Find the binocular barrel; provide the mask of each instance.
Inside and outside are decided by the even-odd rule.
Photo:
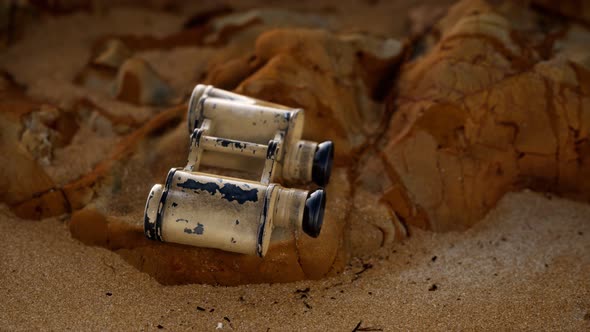
[[[281,105],[266,102],[209,86],[197,85],[192,93],[188,109],[188,124],[189,132],[192,136],[196,130],[203,129],[204,141],[197,147],[202,151],[200,163],[210,166],[250,171],[254,164],[262,167],[263,163],[247,161],[251,158],[262,159],[265,155],[264,150],[268,151],[272,141],[281,146],[275,158],[278,167],[273,167],[269,182],[288,181],[298,183],[313,182],[324,187],[329,181],[334,151],[332,141],[327,141],[319,144],[311,141],[301,140],[304,121],[304,113],[302,109],[289,108]],[[233,156],[223,156],[222,153],[229,153]]]
[[[203,116],[202,112],[207,108],[203,105],[206,99],[211,98],[233,101],[243,105],[255,105],[278,110],[291,111],[295,110],[279,104],[272,103],[249,97],[221,89],[216,88],[210,85],[205,85],[199,84],[194,88],[189,100],[188,113],[188,125],[189,135],[196,128],[200,126],[198,120]]]
[[[326,198],[325,193],[322,189],[311,192],[305,190],[285,188],[276,184],[264,184],[227,177],[213,176],[202,173],[171,169],[164,185],[157,184],[153,186],[146,203],[144,218],[144,228],[147,239],[218,249],[263,257],[267,252],[270,242],[272,231],[275,226],[296,228],[313,237],[317,237],[321,230]]]

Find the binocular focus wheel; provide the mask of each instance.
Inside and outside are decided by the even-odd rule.
[[[312,178],[313,182],[322,187],[328,184],[330,178],[334,154],[334,145],[332,141],[326,141],[319,144],[317,149],[314,155],[312,170]]]
[[[302,225],[303,231],[310,236],[314,238],[318,237],[320,233],[322,227],[325,207],[326,201],[326,194],[323,189],[319,189],[311,193],[310,193],[305,203],[304,215]]]

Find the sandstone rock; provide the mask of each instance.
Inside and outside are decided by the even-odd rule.
[[[356,256],[369,254],[378,248],[389,245],[408,236],[408,231],[405,221],[409,216],[416,216],[420,211],[414,210],[410,208],[411,201],[386,174],[390,173],[389,165],[384,160],[384,156],[377,153],[375,145],[370,145],[357,163],[353,185],[355,189],[353,197],[353,206],[350,217],[351,228],[350,233],[352,255]]]
[[[11,16],[14,9],[14,4],[8,2],[4,2],[0,4],[0,37],[2,42],[2,46],[8,43],[9,36],[11,32],[10,29],[12,29],[13,22],[13,18]]]
[[[9,77],[1,76],[0,95],[4,102],[0,103],[0,154],[7,157],[10,162],[0,162],[0,200],[9,204],[17,204],[29,198],[34,194],[47,192],[55,186],[52,179],[48,176],[39,163],[21,142],[21,134],[24,130],[23,118],[30,115],[42,108],[44,104],[33,101],[24,94],[21,87],[17,86]],[[37,148],[29,143],[29,148],[41,152],[43,148]]]
[[[154,174],[145,177],[147,171],[156,173],[157,170],[165,174],[170,167],[169,165],[179,164],[180,160],[184,161],[187,147],[186,141],[179,138],[169,153],[162,153],[162,164],[154,162],[152,148],[154,147],[143,141],[147,137],[158,137],[169,128],[177,126],[182,120],[186,112],[186,106],[182,105],[164,111],[142,126],[124,137],[115,145],[109,155],[94,167],[92,171],[66,184],[62,188],[73,211],[83,208],[98,197],[97,191],[102,190],[106,200],[111,200],[113,195],[122,189],[129,190],[126,202],[130,198],[137,199],[133,202],[138,204],[129,208],[135,210],[133,217],[140,219],[144,203],[144,198],[137,194],[143,189],[131,183],[124,186],[120,177],[123,172],[133,180],[157,182],[159,178]],[[124,171],[125,165],[134,155],[140,146],[148,150],[150,159],[133,170]]]
[[[174,90],[165,82],[149,63],[139,57],[132,57],[132,52],[119,40],[110,40],[106,45],[100,45],[105,48],[95,56],[81,73],[76,77],[75,82],[87,88],[111,95],[122,101],[138,105],[152,105],[159,106],[173,104],[175,97]]]
[[[399,43],[389,40],[371,40],[367,38],[363,43],[359,37],[336,36],[321,30],[300,30],[276,30],[263,34],[256,42],[256,58],[264,64],[255,73],[242,82],[236,91],[262,99],[306,109],[304,136],[317,141],[332,139],[336,146],[336,161],[340,162],[351,157],[366,144],[371,136],[375,135],[384,115],[384,108],[371,98],[371,89],[379,78],[373,77],[365,82],[362,78],[369,73],[363,68],[359,55],[366,54],[382,61],[382,74],[388,73],[400,59],[401,49]],[[379,51],[375,55],[370,51]]]
[[[304,28],[320,28],[327,29],[333,26],[332,21],[324,15],[309,13],[302,13],[280,9],[264,8],[235,12],[222,8],[213,8],[212,10],[203,12],[185,24],[185,29],[169,35],[162,37],[127,35],[121,36],[109,36],[98,41],[98,45],[102,45],[110,39],[115,38],[119,39],[130,49],[134,52],[138,52],[153,49],[168,49],[185,46],[225,46],[220,55],[225,59],[240,55],[241,51],[251,48],[251,45],[261,33],[272,29],[293,27]]]
[[[31,24],[34,20],[36,15],[38,15],[37,11],[28,3],[23,1],[18,2],[16,1],[3,1],[0,5],[0,49],[8,46],[15,42],[22,33],[23,27],[27,24]]]
[[[146,194],[153,183],[161,181],[170,165],[182,165],[185,161],[187,148],[185,121],[170,131],[162,131],[183,119],[185,107],[171,110],[152,120],[122,142],[109,162],[101,164],[95,171],[79,181],[63,188],[73,209],[83,208],[72,215],[70,227],[73,236],[88,244],[103,246],[117,251],[128,261],[139,269],[149,273],[163,283],[170,284],[202,282],[232,285],[248,282],[263,282],[292,281],[307,278],[319,278],[340,270],[347,261],[348,252],[345,247],[344,235],[350,202],[350,190],[345,169],[333,170],[335,179],[328,189],[332,193],[329,199],[322,233],[318,239],[308,239],[304,234],[294,237],[278,233],[273,236],[268,255],[263,259],[215,250],[148,241],[143,234],[143,208]]]
[[[97,172],[86,177],[73,186],[65,186],[64,191],[74,209],[83,208],[72,216],[71,229],[73,235],[86,243],[103,246],[116,250],[132,264],[156,277],[160,282],[168,284],[195,282],[234,284],[249,282],[291,281],[306,278],[318,278],[340,271],[349,258],[348,231],[347,221],[351,205],[352,192],[347,168],[335,169],[332,182],[328,188],[328,204],[322,232],[318,239],[311,239],[304,235],[274,234],[269,251],[264,260],[215,250],[151,242],[143,239],[142,218],[145,195],[153,183],[160,182],[170,166],[181,166],[185,164],[187,145],[185,125],[178,110],[169,110],[151,121],[122,142],[118,148],[126,153],[114,153],[110,162],[98,166]],[[370,98],[370,82],[377,82],[379,78],[362,79],[363,68],[357,54],[374,57],[381,67],[387,69],[395,65],[401,53],[401,45],[395,41],[359,35],[335,36],[322,31],[306,30],[284,31],[278,30],[261,35],[256,45],[256,55],[260,70],[244,82],[237,90],[250,95],[308,109],[309,122],[305,124],[314,128],[326,127],[335,117],[346,128],[341,131],[347,140],[347,130],[361,132],[356,139],[359,146],[366,143],[372,134],[368,128],[376,128],[384,108]],[[388,242],[397,234],[391,215],[382,203],[374,203],[382,208],[374,216],[387,216]],[[295,87],[301,84],[313,86],[334,98],[320,98],[320,94],[306,95]],[[373,113],[363,117],[359,104],[368,105]],[[340,63],[334,65],[329,59],[338,53],[342,58]],[[319,102],[324,104],[325,116],[317,115]],[[317,130],[305,136],[311,139],[325,133]],[[285,93],[279,98],[268,98],[271,91]],[[288,68],[288,75],[275,66]],[[218,74],[229,68],[225,67],[214,73]],[[231,71],[226,76],[241,74]],[[289,76],[299,71],[302,76]]]
[[[117,99],[135,104],[156,105],[163,105],[170,104],[173,98],[173,92],[166,82],[164,82],[148,63],[141,59],[136,58],[132,58],[125,61],[119,69],[115,83],[113,92]]]
[[[560,1],[542,0],[534,0],[533,3],[538,6],[538,7],[548,11],[549,13],[553,13],[561,15],[571,18],[578,19],[587,23],[590,23],[590,5],[587,1],[581,0]]]
[[[538,14],[511,6],[494,7],[483,1],[461,1],[437,25],[440,40],[421,57],[403,67],[398,84],[399,97],[388,106],[395,109],[381,153],[385,156],[391,185],[382,196],[406,222],[440,231],[463,229],[475,223],[508,191],[524,188],[547,190],[585,199],[590,199],[587,156],[583,153],[588,141],[588,74],[585,59],[577,52],[580,39],[585,40],[590,34],[588,30],[577,27],[576,37],[562,39],[534,24],[539,21]],[[555,25],[554,31],[571,31],[571,24]],[[407,209],[426,212],[426,225],[423,214],[408,215]],[[519,12],[519,21],[509,18]],[[410,203],[396,206],[400,200]]]
[[[116,73],[103,66],[98,66],[91,64],[99,58],[110,57],[125,50],[137,55],[143,55],[150,52],[158,51],[170,51],[181,48],[197,47],[203,52],[213,52],[208,57],[208,71],[213,74],[207,75],[208,80],[216,81],[216,86],[226,89],[233,89],[247,76],[257,69],[256,62],[252,63],[253,51],[252,46],[260,34],[271,29],[293,27],[330,28],[332,23],[328,18],[322,15],[309,13],[300,13],[278,9],[256,9],[234,13],[226,7],[215,7],[205,10],[189,20],[185,25],[185,29],[163,37],[129,35],[113,36],[107,36],[98,40],[95,44],[94,49],[96,53],[116,47],[118,51],[113,50],[98,56],[94,56],[91,62],[78,77],[78,82],[86,86],[104,91],[109,85]],[[212,72],[220,71],[220,66],[228,69],[216,75]]]
[[[93,58],[92,63],[96,65],[103,66],[111,68],[119,68],[123,63],[126,60],[132,56],[132,52],[126,46],[123,42],[117,39],[111,39],[106,41],[104,45],[100,45],[102,49],[99,50],[97,55]]]
[[[26,115],[23,120],[24,124],[24,130],[21,137],[21,143],[36,160],[44,166],[50,165],[54,147],[62,147],[68,144],[78,129],[78,124],[76,123],[75,114],[68,114],[54,107],[46,105],[42,105],[38,111]]]
[[[39,219],[70,212],[71,203],[63,189],[71,186],[67,182],[74,182],[83,175],[105,156],[101,154],[101,150],[110,149],[110,143],[118,137],[119,133],[139,125],[133,118],[113,115],[88,101],[81,100],[70,109],[61,109],[49,104],[36,101],[26,95],[23,88],[17,85],[8,77],[3,77],[0,86],[0,92],[3,101],[0,105],[0,126],[2,130],[0,149],[3,155],[8,156],[11,162],[0,164],[0,183],[2,187],[0,194],[0,200],[9,204],[20,218]],[[93,145],[93,150],[78,154],[81,148],[88,150],[88,145]]]
[[[210,57],[210,71],[219,71],[215,68],[229,63],[227,68],[232,70],[234,79],[227,82],[218,79],[217,85],[222,88],[233,88],[240,82],[236,78],[243,79],[254,70],[256,66],[243,66],[241,61],[237,63],[233,58],[244,54],[244,52],[251,53],[252,45],[258,36],[265,31],[275,28],[296,26],[301,27],[328,27],[328,21],[319,15],[294,13],[282,10],[268,9],[259,9],[239,13],[223,15],[225,11],[213,12],[212,17],[205,20],[201,24],[162,38],[156,38],[149,36],[112,36],[98,40],[95,46],[95,53],[84,70],[75,78],[78,84],[105,93],[113,93],[118,99],[135,104],[154,105],[168,105],[174,97],[172,89],[154,70],[149,63],[138,57],[133,57],[134,54],[156,49],[168,49],[184,46],[224,46],[224,50]],[[393,48],[400,47],[393,42]]]

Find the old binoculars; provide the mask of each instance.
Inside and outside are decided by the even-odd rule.
[[[301,139],[304,122],[304,112],[300,109],[293,109],[280,105],[269,103],[205,85],[197,85],[193,91],[188,108],[188,125],[189,133],[192,137],[191,146],[199,156],[198,160],[205,165],[252,172],[262,172],[262,182],[275,182],[306,183],[313,182],[320,186],[324,186],[329,182],[333,156],[333,143],[329,141],[318,143]],[[269,156],[274,162],[272,169],[267,169]]]
[[[269,103],[208,86],[196,85],[188,106],[189,148],[188,163],[184,169],[171,169],[164,185],[155,184],[148,197],[144,215],[144,232],[149,239],[224,250],[246,254],[254,254],[263,257],[268,249],[273,229],[282,228],[291,233],[302,231],[313,238],[320,235],[327,195],[323,189],[312,191],[282,187],[279,183],[315,183],[323,187],[329,181],[333,156],[333,145],[330,141],[319,143],[300,139],[303,129],[303,110]],[[259,174],[261,180],[241,179],[199,172],[200,164],[252,174]]]

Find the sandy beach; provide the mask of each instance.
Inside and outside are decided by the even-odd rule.
[[[17,220],[3,207],[0,224],[2,257],[0,261],[0,318],[2,330],[196,330],[209,331],[221,327],[225,330],[258,331],[307,330],[371,331],[420,330],[542,330],[580,331],[590,329],[590,222],[590,206],[530,192],[509,194],[483,221],[464,233],[433,233],[415,230],[409,240],[381,250],[370,258],[357,259],[339,276],[318,281],[221,287],[204,285],[162,286],[147,275],[132,268],[116,254],[105,249],[86,246],[71,238],[63,222],[55,219],[33,222]]]

